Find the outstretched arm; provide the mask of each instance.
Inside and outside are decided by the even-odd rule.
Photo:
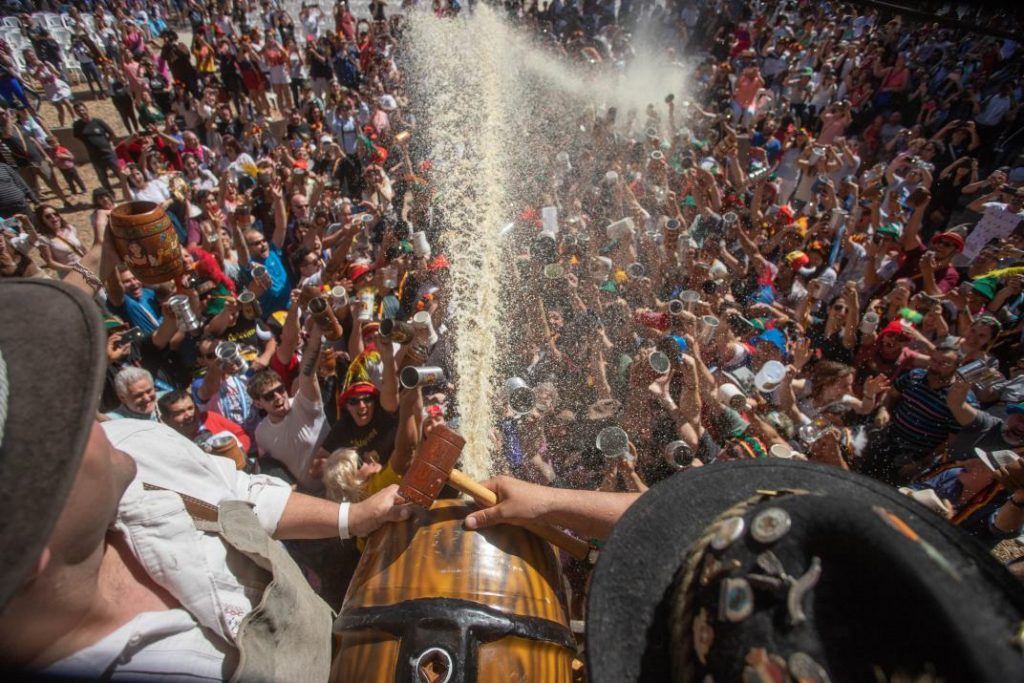
[[[474,529],[489,527],[500,523],[523,524],[531,522],[540,522],[573,530],[585,537],[607,538],[615,524],[625,512],[642,494],[589,491],[580,491],[539,486],[504,476],[482,482],[484,486],[497,494],[498,505],[471,513],[465,520],[465,528]]]

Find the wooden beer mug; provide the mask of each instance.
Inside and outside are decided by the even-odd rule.
[[[115,250],[136,276],[143,284],[154,285],[174,280],[184,272],[184,264],[181,254],[181,246],[173,224],[161,205],[144,201],[134,201],[118,205],[111,211],[109,225]]]

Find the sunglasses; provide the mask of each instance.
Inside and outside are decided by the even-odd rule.
[[[270,401],[279,394],[286,393],[285,387],[282,385],[277,385],[277,386],[259,395],[259,398],[263,401]]]
[[[201,354],[201,357],[207,360],[214,360],[217,358],[216,353],[212,352],[211,353],[207,353]]]
[[[258,247],[263,245],[267,243],[265,239],[261,239],[261,240],[253,242],[247,242],[248,247]]]
[[[373,398],[370,396],[360,396],[348,399],[346,403],[350,406],[357,406],[363,404],[369,404],[373,402]]]

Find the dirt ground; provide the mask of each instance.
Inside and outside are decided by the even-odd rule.
[[[61,209],[61,203],[45,184],[40,183],[39,194],[44,203],[52,203],[70,224],[75,226],[84,244],[91,245],[92,237],[88,219],[91,211],[91,191],[101,185],[91,165],[84,159],[78,159],[78,171],[87,188],[87,193],[69,198],[73,204],[78,204],[78,208],[66,210]],[[76,101],[85,101],[92,116],[106,121],[119,136],[125,136],[129,133],[124,127],[118,114],[109,99],[99,100],[91,98],[87,84],[83,84],[72,86]],[[59,126],[56,109],[45,100],[41,105],[41,119],[55,134]],[[59,184],[67,195],[68,189],[63,177],[57,174]]]

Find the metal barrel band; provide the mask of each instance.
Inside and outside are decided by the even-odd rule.
[[[400,649],[394,679],[396,683],[418,680],[413,669],[421,654],[433,648],[440,648],[449,656],[453,670],[451,676],[445,679],[449,683],[475,683],[477,679],[476,645],[510,637],[516,637],[555,644],[575,653],[576,642],[571,630],[547,619],[508,614],[474,602],[451,598],[427,598],[401,602],[387,607],[364,607],[347,610],[337,617],[334,624],[334,633],[366,629],[384,631],[400,639]]]

